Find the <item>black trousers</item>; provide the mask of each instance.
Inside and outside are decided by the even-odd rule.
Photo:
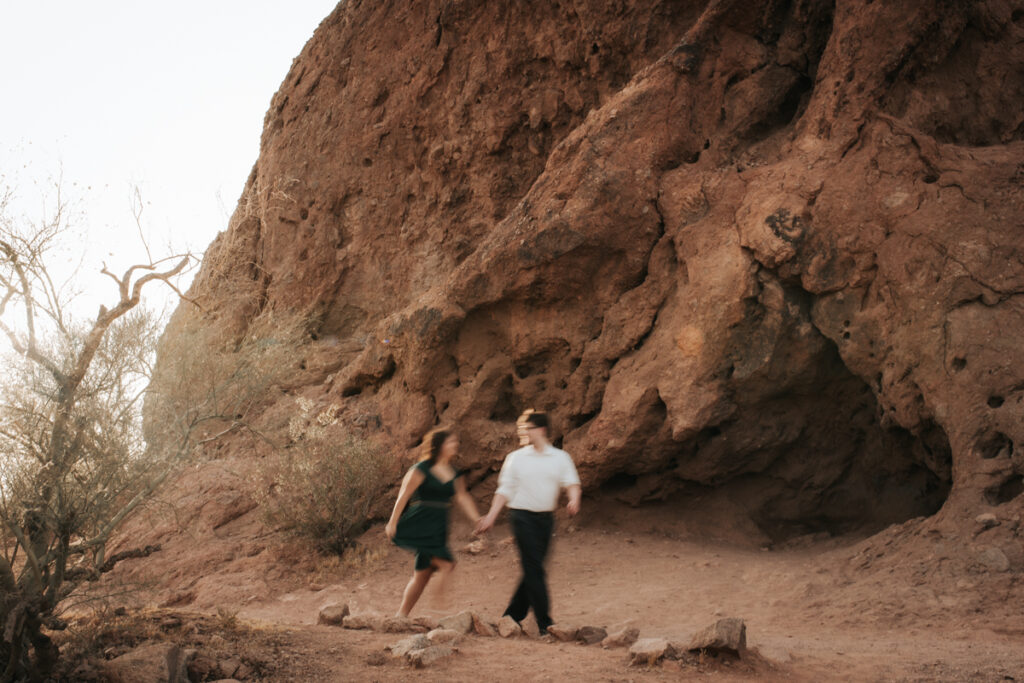
[[[534,512],[517,509],[510,509],[510,517],[514,535],[521,561],[523,576],[504,614],[522,622],[528,612],[532,607],[539,628],[543,631],[552,624],[544,563],[550,544],[553,528],[554,517],[552,512]]]

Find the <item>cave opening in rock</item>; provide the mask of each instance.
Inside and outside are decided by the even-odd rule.
[[[911,431],[887,420],[870,386],[847,368],[832,341],[824,340],[811,365],[798,371],[791,370],[784,380],[774,373],[729,377],[732,413],[718,424],[708,425],[683,441],[672,441],[670,429],[647,427],[648,438],[624,464],[624,469],[605,480],[602,491],[632,504],[690,495],[726,501],[731,508],[743,510],[764,534],[776,541],[821,531],[833,536],[851,533],[873,533],[892,524],[938,512],[951,489],[951,449],[944,431],[934,421],[925,419]],[[630,470],[626,462],[636,461],[660,453],[658,465],[643,472]],[[1002,500],[1016,493],[1020,482],[1009,482],[991,495]]]

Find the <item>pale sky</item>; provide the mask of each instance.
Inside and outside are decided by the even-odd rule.
[[[129,208],[133,185],[138,187],[145,202],[143,221],[153,253],[172,246],[202,251],[226,225],[256,157],[264,114],[291,64],[322,19],[332,11],[338,0],[179,0],[165,3],[148,0],[0,0],[0,182],[16,189],[19,210],[36,217],[42,204],[40,183],[61,173],[65,190],[77,202],[82,274],[98,272],[103,260],[120,269],[145,255]],[[109,300],[113,294],[87,276],[88,299]]]

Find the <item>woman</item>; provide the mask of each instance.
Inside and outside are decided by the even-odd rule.
[[[454,565],[454,559],[447,545],[449,508],[453,497],[472,522],[476,523],[480,518],[475,502],[468,494],[464,480],[451,464],[458,451],[459,441],[454,433],[445,429],[437,429],[427,434],[423,442],[424,458],[409,470],[405,476],[391,516],[385,528],[386,535],[398,546],[415,551],[414,574],[405,589],[398,617],[407,617],[418,600],[432,575],[437,572],[439,579],[438,595],[444,595],[449,577]]]

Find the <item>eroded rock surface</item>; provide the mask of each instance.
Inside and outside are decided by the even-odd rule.
[[[315,320],[308,344],[295,350],[295,381],[273,400],[280,413],[301,395],[336,413],[349,428],[403,452],[438,422],[458,426],[474,492],[487,494],[512,440],[511,422],[524,406],[551,411],[560,443],[576,457],[587,490],[603,485],[635,503],[690,491],[739,500],[764,531],[777,535],[882,525],[944,510],[933,522],[957,525],[983,511],[1024,508],[1024,346],[1017,341],[1024,326],[1024,4],[1018,0],[904,3],[640,0],[631,3],[577,2],[570,5],[505,2],[343,3],[325,20],[296,61],[267,112],[260,154],[228,229],[211,245],[190,293],[204,308],[180,307],[167,333],[170,339],[196,321],[238,336],[265,310],[298,310]],[[987,545],[1017,543],[1015,525],[988,529]]]

